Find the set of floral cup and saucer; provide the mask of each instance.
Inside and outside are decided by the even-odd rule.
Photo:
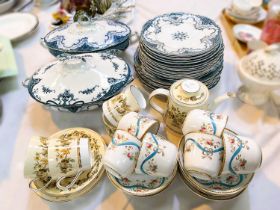
[[[159,123],[158,121],[135,112],[129,112],[120,119],[116,130],[104,156],[103,162],[107,172],[107,176],[115,187],[130,195],[138,196],[142,197],[154,195],[165,189],[170,185],[176,174],[177,170],[177,147],[172,143],[158,134]]]
[[[256,170],[260,167],[262,160],[262,153],[261,149],[257,143],[251,139],[240,135],[226,128],[228,117],[222,114],[216,114],[212,112],[203,110],[196,109],[189,112],[184,122],[182,130],[184,137],[180,140],[178,160],[180,174],[185,184],[195,193],[207,199],[220,200],[226,200],[234,198],[242,193],[247,187],[251,181]]]
[[[100,180],[104,172],[104,168],[102,163],[102,159],[106,149],[106,144],[99,134],[89,129],[83,128],[70,128],[58,132],[48,137],[33,137],[30,141],[24,168],[24,173],[25,177],[31,179],[29,186],[37,195],[44,199],[52,202],[65,201],[69,201],[81,196],[93,189]]]

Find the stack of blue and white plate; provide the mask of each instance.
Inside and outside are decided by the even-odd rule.
[[[151,90],[158,88],[169,88],[170,85],[179,79],[186,78],[196,79],[204,83],[208,88],[212,88],[218,83],[223,67],[223,55],[224,47],[220,28],[214,21],[206,17],[185,13],[171,13],[159,16],[149,21],[143,26],[141,34],[140,43],[135,55],[135,68],[139,78],[145,87]]]

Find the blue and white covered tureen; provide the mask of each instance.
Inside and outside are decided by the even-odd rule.
[[[86,110],[91,110],[99,106],[106,100],[114,96],[120,91],[132,80],[130,68],[125,61],[109,53],[94,53],[90,54],[71,55],[64,57],[39,69],[29,78],[24,83],[24,85],[28,90],[32,98],[41,103],[57,110],[76,112]]]
[[[89,20],[80,21],[65,25],[61,27],[55,29],[48,33],[42,40],[42,44],[55,56],[62,54],[75,54],[88,53],[107,50],[114,49],[120,50],[124,50],[128,47],[129,43],[129,39],[131,32],[129,27],[123,23],[117,21],[109,20]]]

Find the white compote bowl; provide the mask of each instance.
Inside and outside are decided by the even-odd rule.
[[[239,89],[237,95],[239,99],[245,103],[253,105],[261,105],[267,102],[269,99],[271,91],[275,90],[280,88],[280,44],[274,44],[262,49],[257,50],[246,56],[241,59],[239,63],[238,74],[243,84]]]

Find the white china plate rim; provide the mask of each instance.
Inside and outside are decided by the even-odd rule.
[[[27,35],[31,33],[38,27],[39,23],[38,17],[30,13],[10,13],[2,16],[0,16],[0,23],[1,25],[0,30],[0,34],[7,37],[8,38],[13,42],[15,42],[21,39]],[[12,31],[12,33],[8,32],[4,32],[8,30],[8,31]],[[6,25],[4,29],[3,24],[7,24]]]

